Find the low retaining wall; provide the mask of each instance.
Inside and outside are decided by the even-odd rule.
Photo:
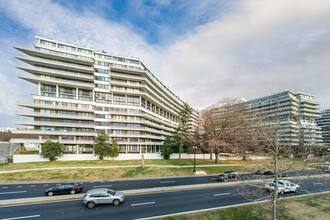
[[[50,160],[41,157],[37,154],[15,154],[17,155],[13,155],[13,163],[37,162],[46,162]],[[58,157],[58,161],[73,161],[92,160],[96,160],[100,159],[96,156],[92,154],[63,154],[63,156],[59,158]],[[113,160],[137,160],[141,159],[141,154],[118,154],[120,155]],[[145,159],[164,159],[162,158],[164,157],[157,153],[154,153],[150,154],[143,154]],[[244,157],[232,156],[220,156],[220,160],[242,160],[243,158]],[[210,159],[210,154],[196,154],[196,159]],[[180,155],[182,159],[192,159],[194,158],[194,154],[188,154],[184,153]],[[267,159],[270,157],[260,156],[252,156],[252,155],[247,157],[247,159],[251,159],[255,160],[262,159]],[[171,154],[170,158],[173,159],[177,159],[179,158],[179,154],[174,153],[176,154]],[[112,158],[104,158],[104,160],[112,160]],[[215,155],[211,156],[214,160],[215,156]]]

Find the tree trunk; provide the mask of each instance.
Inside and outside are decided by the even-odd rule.
[[[214,159],[213,158],[213,149],[211,147],[210,154],[210,160]]]
[[[277,191],[278,185],[278,177],[277,162],[279,150],[279,147],[278,138],[276,134],[275,146],[274,159],[274,165],[275,183],[275,189],[272,201],[273,219],[274,220],[276,220],[277,206],[276,208],[277,203],[278,189]]]
[[[182,137],[181,137],[179,149],[179,159],[181,159],[181,155],[182,143],[183,142]]]
[[[217,152],[215,152],[215,163],[218,164],[219,162],[219,153]]]
[[[141,167],[144,168],[144,155],[142,155],[141,162]]]

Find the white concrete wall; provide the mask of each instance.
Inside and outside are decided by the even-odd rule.
[[[16,154],[18,155],[13,155],[13,163],[37,162],[45,162],[49,159],[45,159],[36,154],[26,155],[28,154]],[[58,158],[58,161],[72,161],[93,160],[98,160],[98,157],[92,154],[65,154],[60,158]],[[120,155],[113,160],[137,160],[141,159],[141,154],[118,154]],[[163,159],[163,158],[160,154],[156,153],[152,153],[148,154],[144,154],[144,158],[147,159]],[[220,156],[220,160],[242,160],[243,158],[239,156]],[[208,159],[210,158],[210,154],[196,154],[196,159]],[[186,154],[185,153],[181,154],[181,159],[192,159],[194,158],[194,154]],[[268,159],[269,157],[268,158],[264,156],[254,156],[250,155],[246,158],[255,160],[260,159]],[[177,159],[179,158],[179,154],[171,154],[170,159]],[[104,158],[104,160],[112,160],[112,158]],[[213,155],[212,159],[215,159],[215,155]]]
[[[13,163],[37,162],[45,162],[50,160],[41,157],[37,154],[29,154],[31,155],[23,154],[14,154],[13,157]],[[92,154],[63,154],[63,156],[57,159],[59,160],[56,161],[72,161],[91,160],[99,160],[98,156],[96,156]],[[128,160],[141,159],[141,154],[120,154],[119,156],[114,159],[115,160]],[[144,158],[147,159],[163,159],[163,157],[159,154],[144,154]],[[104,160],[112,160],[112,158],[104,158]]]

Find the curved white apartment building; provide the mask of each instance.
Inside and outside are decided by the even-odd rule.
[[[97,133],[104,130],[108,133],[112,140],[117,139],[120,149],[120,153],[157,153],[165,138],[175,130],[179,121],[178,114],[184,103],[158,80],[139,59],[108,54],[104,52],[97,52],[91,49],[39,37],[37,38],[34,48],[13,46],[25,55],[17,55],[16,58],[28,64],[16,67],[30,74],[19,75],[18,77],[38,85],[38,94],[33,94],[34,103],[26,103],[18,102],[19,106],[27,107],[31,111],[17,112],[18,115],[29,117],[34,120],[14,122],[18,124],[31,126],[35,129],[15,131],[16,133],[33,134],[39,135],[39,139],[23,139],[11,140],[17,143],[24,143],[28,142],[39,144],[49,139],[63,143],[65,147],[65,153],[93,153],[93,140]],[[195,110],[192,118],[197,118]],[[194,119],[189,124],[195,125]]]

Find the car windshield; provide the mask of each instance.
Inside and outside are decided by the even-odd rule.
[[[115,195],[115,191],[110,189],[109,188],[108,193],[111,195]]]

